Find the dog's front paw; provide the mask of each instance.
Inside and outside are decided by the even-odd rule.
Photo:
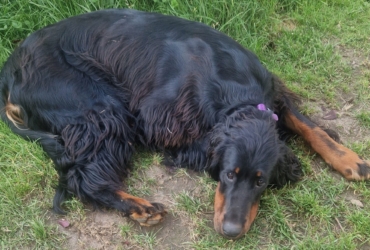
[[[345,177],[350,180],[369,180],[370,178],[370,162],[368,161],[359,161],[361,162],[356,162],[353,164],[352,164],[346,168],[345,173]]]
[[[161,222],[166,214],[168,213],[165,209],[164,205],[163,205],[159,203],[151,203],[151,206],[141,205],[140,205],[139,209],[135,209],[135,212],[132,212],[129,216],[130,218],[139,222],[141,226],[150,226],[155,225]]]

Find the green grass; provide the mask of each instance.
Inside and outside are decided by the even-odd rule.
[[[362,125],[368,128],[370,128],[370,112],[363,112],[365,111],[362,112],[356,116],[359,121],[360,121]]]
[[[202,211],[204,211],[206,207],[203,200],[197,197],[193,197],[192,195],[187,192],[182,192],[176,197],[177,205],[178,209],[186,211],[189,214],[193,215],[202,213]]]
[[[366,0],[325,0],[321,1],[303,0],[196,0],[189,1],[171,0],[89,0],[68,1],[50,0],[0,0],[0,66],[18,43],[33,31],[73,15],[106,8],[131,8],[164,13],[206,23],[227,34],[257,54],[266,67],[280,76],[292,90],[302,96],[304,114],[317,116],[322,105],[331,109],[341,110],[345,102],[351,99],[352,107],[346,115],[359,123],[362,132],[345,145],[366,158],[370,159],[370,143],[369,139],[370,123],[370,65],[369,60],[370,2]],[[300,183],[277,190],[267,190],[262,198],[259,214],[247,236],[237,241],[229,241],[217,235],[212,227],[212,213],[215,183],[207,177],[201,176],[196,178],[198,192],[184,191],[175,195],[167,194],[174,199],[170,206],[174,215],[180,216],[191,232],[186,246],[195,249],[370,249],[370,182],[353,183],[345,181],[312,154],[302,140],[296,139],[291,142],[291,146],[302,162],[305,176]],[[57,181],[57,175],[50,161],[37,144],[26,142],[11,133],[5,124],[0,122],[0,249],[67,249],[68,238],[57,229],[56,223],[50,223],[50,212],[53,195],[52,187]],[[126,186],[133,195],[150,196],[160,185],[155,177],[145,176],[151,165],[161,162],[161,156],[140,151],[135,157],[132,175]],[[133,249],[151,249],[160,248],[163,239],[158,228],[145,232],[130,224],[119,222],[123,241],[129,240]],[[89,220],[90,212],[79,200],[73,199],[64,205],[70,212],[67,218],[72,222]],[[355,207],[349,199],[358,199],[364,204],[363,208]],[[181,173],[172,178],[189,178]]]
[[[52,167],[52,162],[45,155],[39,146],[34,143],[26,143],[20,138],[10,133],[10,130],[6,127],[4,123],[0,123],[0,219],[1,223],[0,228],[0,244],[10,247],[33,245],[42,246],[57,247],[64,236],[59,236],[55,235],[55,228],[46,225],[46,218],[45,214],[51,207],[53,191],[51,187],[57,178],[56,174]]]

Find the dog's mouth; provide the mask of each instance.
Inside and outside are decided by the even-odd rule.
[[[214,208],[215,212],[214,217],[214,227],[217,232],[226,238],[234,240],[238,239],[248,232],[252,224],[256,217],[258,210],[259,204],[259,200],[252,203],[250,207],[245,207],[243,212],[242,208],[239,212],[246,216],[235,216],[241,218],[245,219],[237,221],[235,219],[233,220],[228,219],[234,216],[228,216],[227,208],[231,206],[227,204],[224,195],[220,192],[219,188],[221,183],[219,183],[216,190]]]

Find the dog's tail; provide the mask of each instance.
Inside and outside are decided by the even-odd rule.
[[[11,90],[15,85],[15,78],[14,74],[10,73],[11,69],[10,64],[12,63],[7,62],[4,66],[0,74],[0,116],[1,120],[7,124],[14,133],[29,141],[37,141],[43,147],[46,152],[55,152],[50,156],[54,161],[61,156],[64,150],[63,146],[56,140],[56,136],[52,134],[41,131],[32,130],[28,128],[28,119],[27,114],[22,106],[13,102]]]

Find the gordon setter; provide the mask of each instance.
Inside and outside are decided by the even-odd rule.
[[[370,178],[370,165],[355,153],[335,141],[325,132],[297,111],[298,99],[282,82],[277,76],[265,69],[255,55],[224,34],[203,24],[174,17],[131,10],[103,10],[69,18],[35,32],[22,42],[5,63],[0,76],[1,97],[0,102],[1,117],[15,133],[27,139],[38,141],[53,161],[60,177],[53,203],[54,210],[62,214],[61,203],[71,195],[98,206],[115,208],[145,226],[158,224],[166,214],[164,205],[133,196],[123,191],[123,178],[127,173],[134,146],[139,144],[151,149],[164,152],[167,164],[186,167],[199,171],[206,170],[218,184],[215,195],[214,212],[214,226],[216,231],[228,238],[237,239],[248,231],[257,214],[260,197],[268,185],[278,186],[297,181],[301,176],[300,162],[280,137],[287,132],[301,135],[324,160],[348,180],[364,180]]]

